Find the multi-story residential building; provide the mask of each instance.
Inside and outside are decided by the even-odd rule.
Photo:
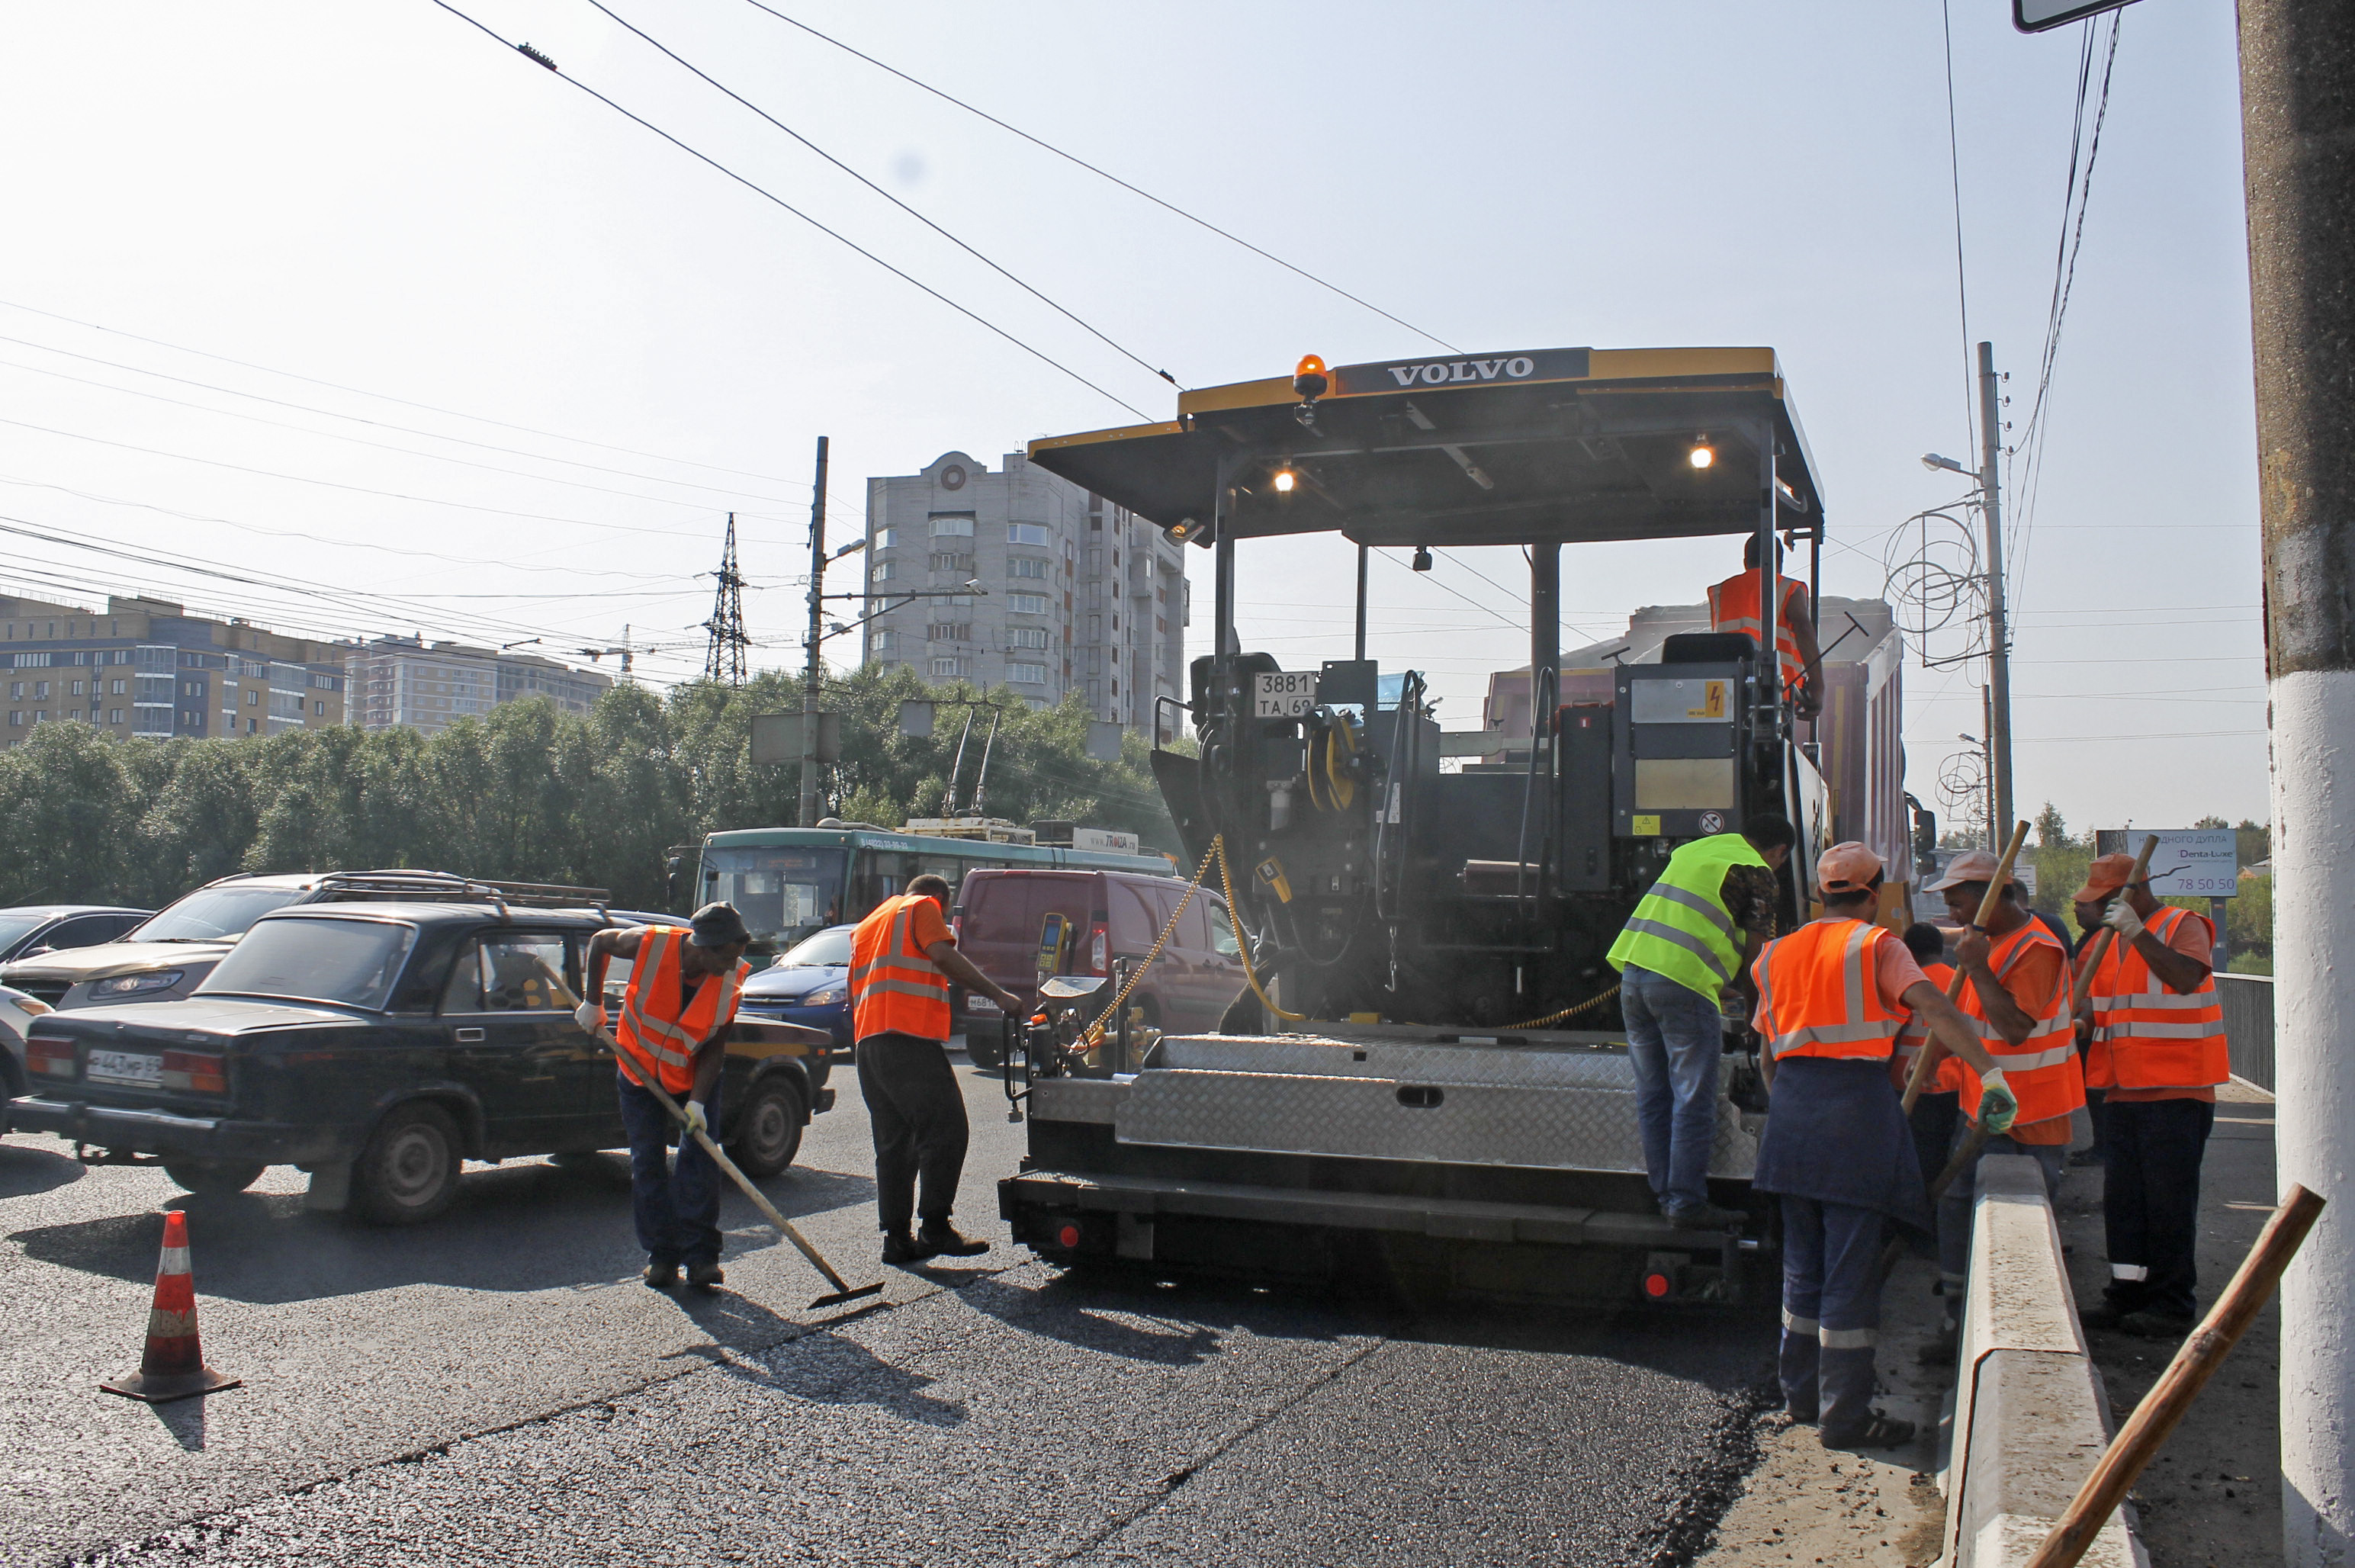
[[[346,649],[354,722],[373,730],[404,725],[432,734],[460,717],[485,715],[497,704],[534,695],[548,697],[563,711],[586,716],[599,696],[613,685],[613,677],[601,672],[574,669],[547,658],[446,642],[425,643],[421,637],[381,636]]]
[[[1147,730],[1157,696],[1183,697],[1189,602],[1183,551],[1151,524],[1011,453],[996,474],[962,452],[950,452],[916,475],[869,478],[868,485],[868,664],[909,667],[930,684],[965,679],[984,687],[1008,686],[1038,708],[1079,693],[1095,718]],[[945,595],[900,601],[910,589]],[[971,581],[985,592],[957,592]]]
[[[345,719],[345,656],[337,645],[276,634],[238,618],[222,621],[188,613],[180,603],[133,596],[110,596],[102,611],[0,594],[0,745],[15,745],[39,723],[71,720],[127,738],[257,736],[342,723]]]

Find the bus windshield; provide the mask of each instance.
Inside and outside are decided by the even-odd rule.
[[[704,859],[706,898],[733,903],[752,933],[755,944],[768,949],[782,947],[827,925],[840,923],[846,851],[828,848],[730,848],[707,849]]]

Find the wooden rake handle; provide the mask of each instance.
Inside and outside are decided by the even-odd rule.
[[[2106,924],[2094,935],[2090,948],[2079,962],[2071,997],[2072,1018],[2086,1001],[2094,972],[2105,958],[2117,933]],[[2130,884],[2146,881],[2149,862],[2158,843],[2156,834],[2146,837],[2136,862]]]
[[[1975,919],[1974,927],[1983,929],[1993,913],[2030,828],[2027,821],[2018,821]],[[1902,1102],[1902,1112],[1909,1117],[1945,1051],[1934,1034],[1925,1039],[1909,1076]],[[1967,977],[1958,965],[1945,991],[1949,1001],[1958,1000]]]

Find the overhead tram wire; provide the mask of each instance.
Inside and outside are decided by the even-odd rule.
[[[1964,225],[1959,184],[1959,151],[1950,9],[1951,0],[1941,0],[1946,97],[1949,125],[1950,182],[1952,192],[1959,321],[1966,373],[1962,387],[1966,400],[1965,434],[1974,430],[1976,416],[1972,342],[1968,325]]]
[[[779,506],[798,506],[802,503],[783,497],[752,494],[738,489],[678,480],[538,453],[523,450],[368,418],[268,396],[80,353],[33,340],[0,334],[0,343],[14,344],[91,364],[279,407],[521,457],[533,461],[587,469],[591,471],[689,489],[705,490],[719,496],[751,499]],[[14,361],[0,361],[18,368],[53,376],[62,373]],[[111,388],[135,395],[155,397],[160,394],[137,392],[126,388]],[[521,471],[494,467],[493,472],[517,473]],[[104,387],[106,383],[91,381],[83,384]],[[548,483],[576,483],[550,478]],[[710,506],[707,501],[683,504]],[[183,404],[188,407],[204,407],[197,404]],[[631,494],[613,490],[615,494]]]
[[[921,281],[751,179],[566,72],[536,50],[526,54],[525,46],[511,41],[446,0],[428,1],[666,142],[794,216],[996,336],[1135,415],[1140,421],[1151,422],[1154,417],[1067,365]]]
[[[806,479],[741,470],[548,431],[357,388],[223,355],[69,316],[0,298],[1,306],[93,331],[352,395],[537,436],[713,472],[809,488]]]
[[[730,88],[598,0],[586,3],[709,86],[748,110],[837,169],[845,174],[1061,315],[1148,373],[1178,387],[1178,381],[1165,368],[1160,368],[859,172],[736,91]]]
[[[746,0],[752,7],[851,55],[907,83],[934,96],[1238,246],[1453,353],[1465,353],[1459,347],[1224,229],[1080,157],[912,76],[758,0]]]

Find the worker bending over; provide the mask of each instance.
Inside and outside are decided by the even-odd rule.
[[[943,877],[926,873],[911,879],[905,894],[884,901],[855,928],[850,972],[856,1061],[861,1093],[869,1113],[884,1264],[906,1266],[937,1255],[973,1256],[988,1251],[988,1242],[964,1237],[954,1229],[951,1219],[970,1129],[960,1087],[945,1052],[952,1027],[947,988],[952,980],[996,1001],[1007,1016],[1019,1016],[1023,1003],[989,979],[958,951],[943,914],[952,891]],[[911,1233],[911,1221],[921,1212],[922,1227]]]
[[[2216,1087],[2230,1076],[2229,1051],[2211,967],[2214,926],[2204,915],[2159,904],[2147,880],[2134,881],[2134,857],[2115,853],[2095,859],[2075,901],[2097,907],[2116,938],[2093,972],[2083,1015],[2092,1025],[2086,1064],[2089,1086],[2105,1090],[2106,1151],[2104,1205],[2111,1278],[2102,1304],[2081,1314],[2086,1326],[2177,1339],[2190,1333],[2195,1319],[2195,1248],[2202,1158],[2213,1122]]]
[[[634,1213],[638,1242],[648,1256],[643,1279],[655,1289],[672,1285],[683,1263],[690,1287],[708,1292],[721,1284],[719,1170],[709,1153],[690,1136],[680,1136],[675,1166],[666,1156],[672,1119],[643,1084],[647,1072],[682,1105],[690,1122],[709,1133],[717,1125],[725,1043],[750,966],[741,961],[751,937],[737,910],[723,901],[698,910],[687,927],[655,925],[601,930],[588,948],[587,996],[574,1016],[593,1033],[605,1024],[600,999],[612,958],[619,956],[634,964],[615,1028],[620,1108],[631,1151]]]
[[[1800,719],[1813,719],[1820,712],[1822,686],[1821,663],[1806,587],[1797,580],[1779,575],[1784,549],[1775,546],[1778,598],[1775,614],[1775,650],[1777,668],[1786,694]],[[1742,633],[1763,645],[1764,590],[1756,535],[1744,544],[1744,571],[1707,590],[1712,632]]]
[[[1719,1064],[1724,1050],[1721,997],[1728,982],[1737,982],[1768,933],[1778,901],[1777,870],[1786,862],[1796,836],[1789,821],[1765,814],[1750,819],[1741,834],[1719,834],[1678,846],[1608,953],[1608,961],[1622,973],[1621,1003],[1636,1089],[1636,1109],[1648,1179],[1664,1216],[1680,1228],[1720,1229],[1737,1224],[1742,1214],[1710,1205],[1705,1181],[1716,1135]]]
[[[1955,856],[1945,878],[1930,889],[1943,894],[1951,917],[1966,927],[1955,944],[1956,965],[1968,978],[1959,999],[1962,1010],[1973,1019],[1987,1053],[2003,1068],[2017,1104],[2017,1119],[2006,1136],[1992,1136],[1966,1164],[1939,1200],[1940,1269],[1946,1310],[1945,1332],[1923,1354],[1940,1358],[1951,1353],[1969,1259],[1977,1159],[1987,1152],[2025,1154],[2037,1160],[2048,1195],[2056,1198],[2072,1135],[2071,1115],[2084,1104],[2083,1078],[2070,1016],[2071,967],[2066,949],[2046,926],[2031,918],[2019,885],[2008,875],[1984,930],[1972,924],[2000,865],[1997,856],[1982,849]],[[1977,1117],[1982,1080],[1966,1061],[1961,1087],[1961,1108],[1966,1117]],[[1956,1151],[1964,1149],[1969,1129],[1957,1126]]]
[[[1970,1022],[1924,974],[1902,941],[1871,923],[1885,869],[1880,856],[1859,842],[1827,849],[1816,868],[1824,915],[1765,946],[1753,967],[1759,999],[1753,1024],[1762,1038],[1771,1100],[1753,1179],[1753,1189],[1780,1194],[1784,1233],[1783,1333],[1778,1374],[1787,1410],[1796,1421],[1818,1421],[1825,1447],[1895,1446],[1911,1439],[1914,1425],[1872,1410],[1883,1232],[1888,1221],[1927,1233],[1934,1225],[1919,1160],[1890,1073],[1899,1037],[1914,1023],[1981,1073],[1977,1110],[1993,1131],[2009,1126],[2013,1107],[2004,1078]]]

